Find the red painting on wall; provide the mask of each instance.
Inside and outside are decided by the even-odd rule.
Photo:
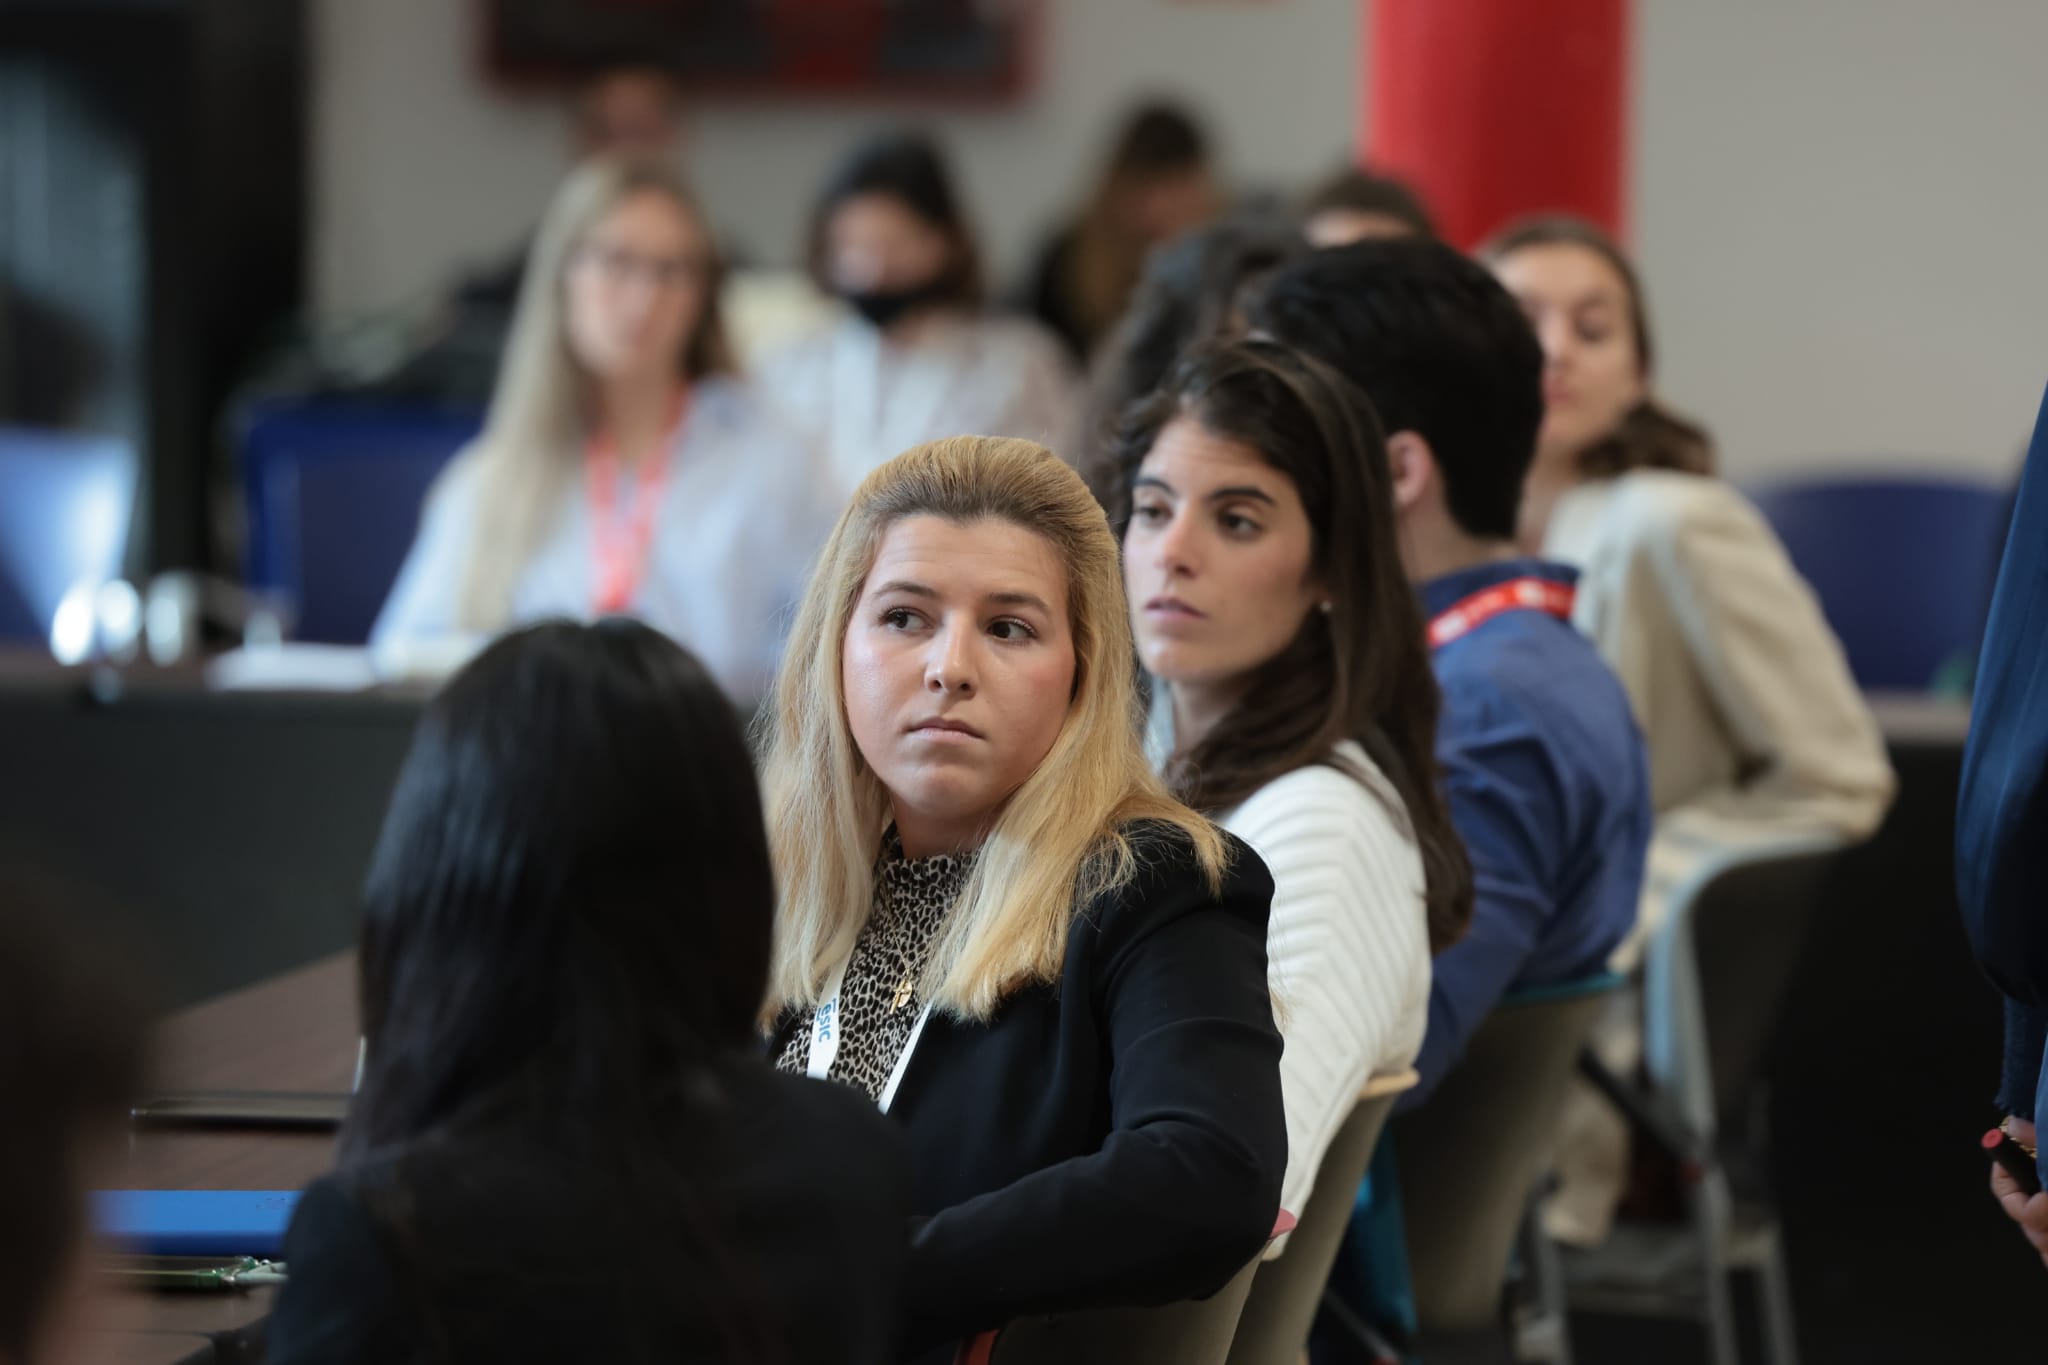
[[[653,62],[672,70],[693,92],[905,96],[1003,100],[1020,95],[1028,86],[1042,0],[481,0],[485,63],[494,80],[518,86],[572,82],[598,69],[627,62]]]

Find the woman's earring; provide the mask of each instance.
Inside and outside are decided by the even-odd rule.
[[[1319,603],[1319,609],[1323,614],[1328,615],[1332,614],[1334,609],[1334,602],[1326,599]]]

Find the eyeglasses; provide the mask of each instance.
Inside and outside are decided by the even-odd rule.
[[[592,268],[609,283],[622,284],[643,279],[660,289],[671,290],[702,283],[709,273],[709,262],[698,256],[657,257],[599,243],[590,243],[580,248],[573,257],[576,264]]]

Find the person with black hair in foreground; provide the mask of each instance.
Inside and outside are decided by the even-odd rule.
[[[908,1165],[885,1121],[844,1090],[773,1073],[759,1053],[775,893],[750,757],[730,706],[695,659],[649,627],[615,618],[595,625],[543,624],[504,638],[460,673],[428,709],[402,771],[366,886],[360,967],[367,1068],[341,1140],[338,1170],[306,1191],[286,1240],[291,1277],[268,1328],[272,1365],[416,1360],[880,1362],[891,1358],[907,1239]]]
[[[110,963],[105,941],[80,933],[73,904],[57,905],[54,891],[11,873],[0,887],[0,1096],[5,1096],[6,1120],[0,1123],[0,1361],[10,1365],[53,1365],[86,1357],[75,1352],[93,1316],[94,1287],[86,1259],[87,1193],[117,1153],[126,1113],[142,1078],[144,1010],[127,974]]]

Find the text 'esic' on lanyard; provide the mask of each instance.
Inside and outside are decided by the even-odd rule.
[[[1508,612],[1528,610],[1539,611],[1568,622],[1572,616],[1576,593],[1572,585],[1532,576],[1525,576],[1492,586],[1465,597],[1431,619],[1427,630],[1430,648],[1439,648],[1462,637],[1486,622]]]

